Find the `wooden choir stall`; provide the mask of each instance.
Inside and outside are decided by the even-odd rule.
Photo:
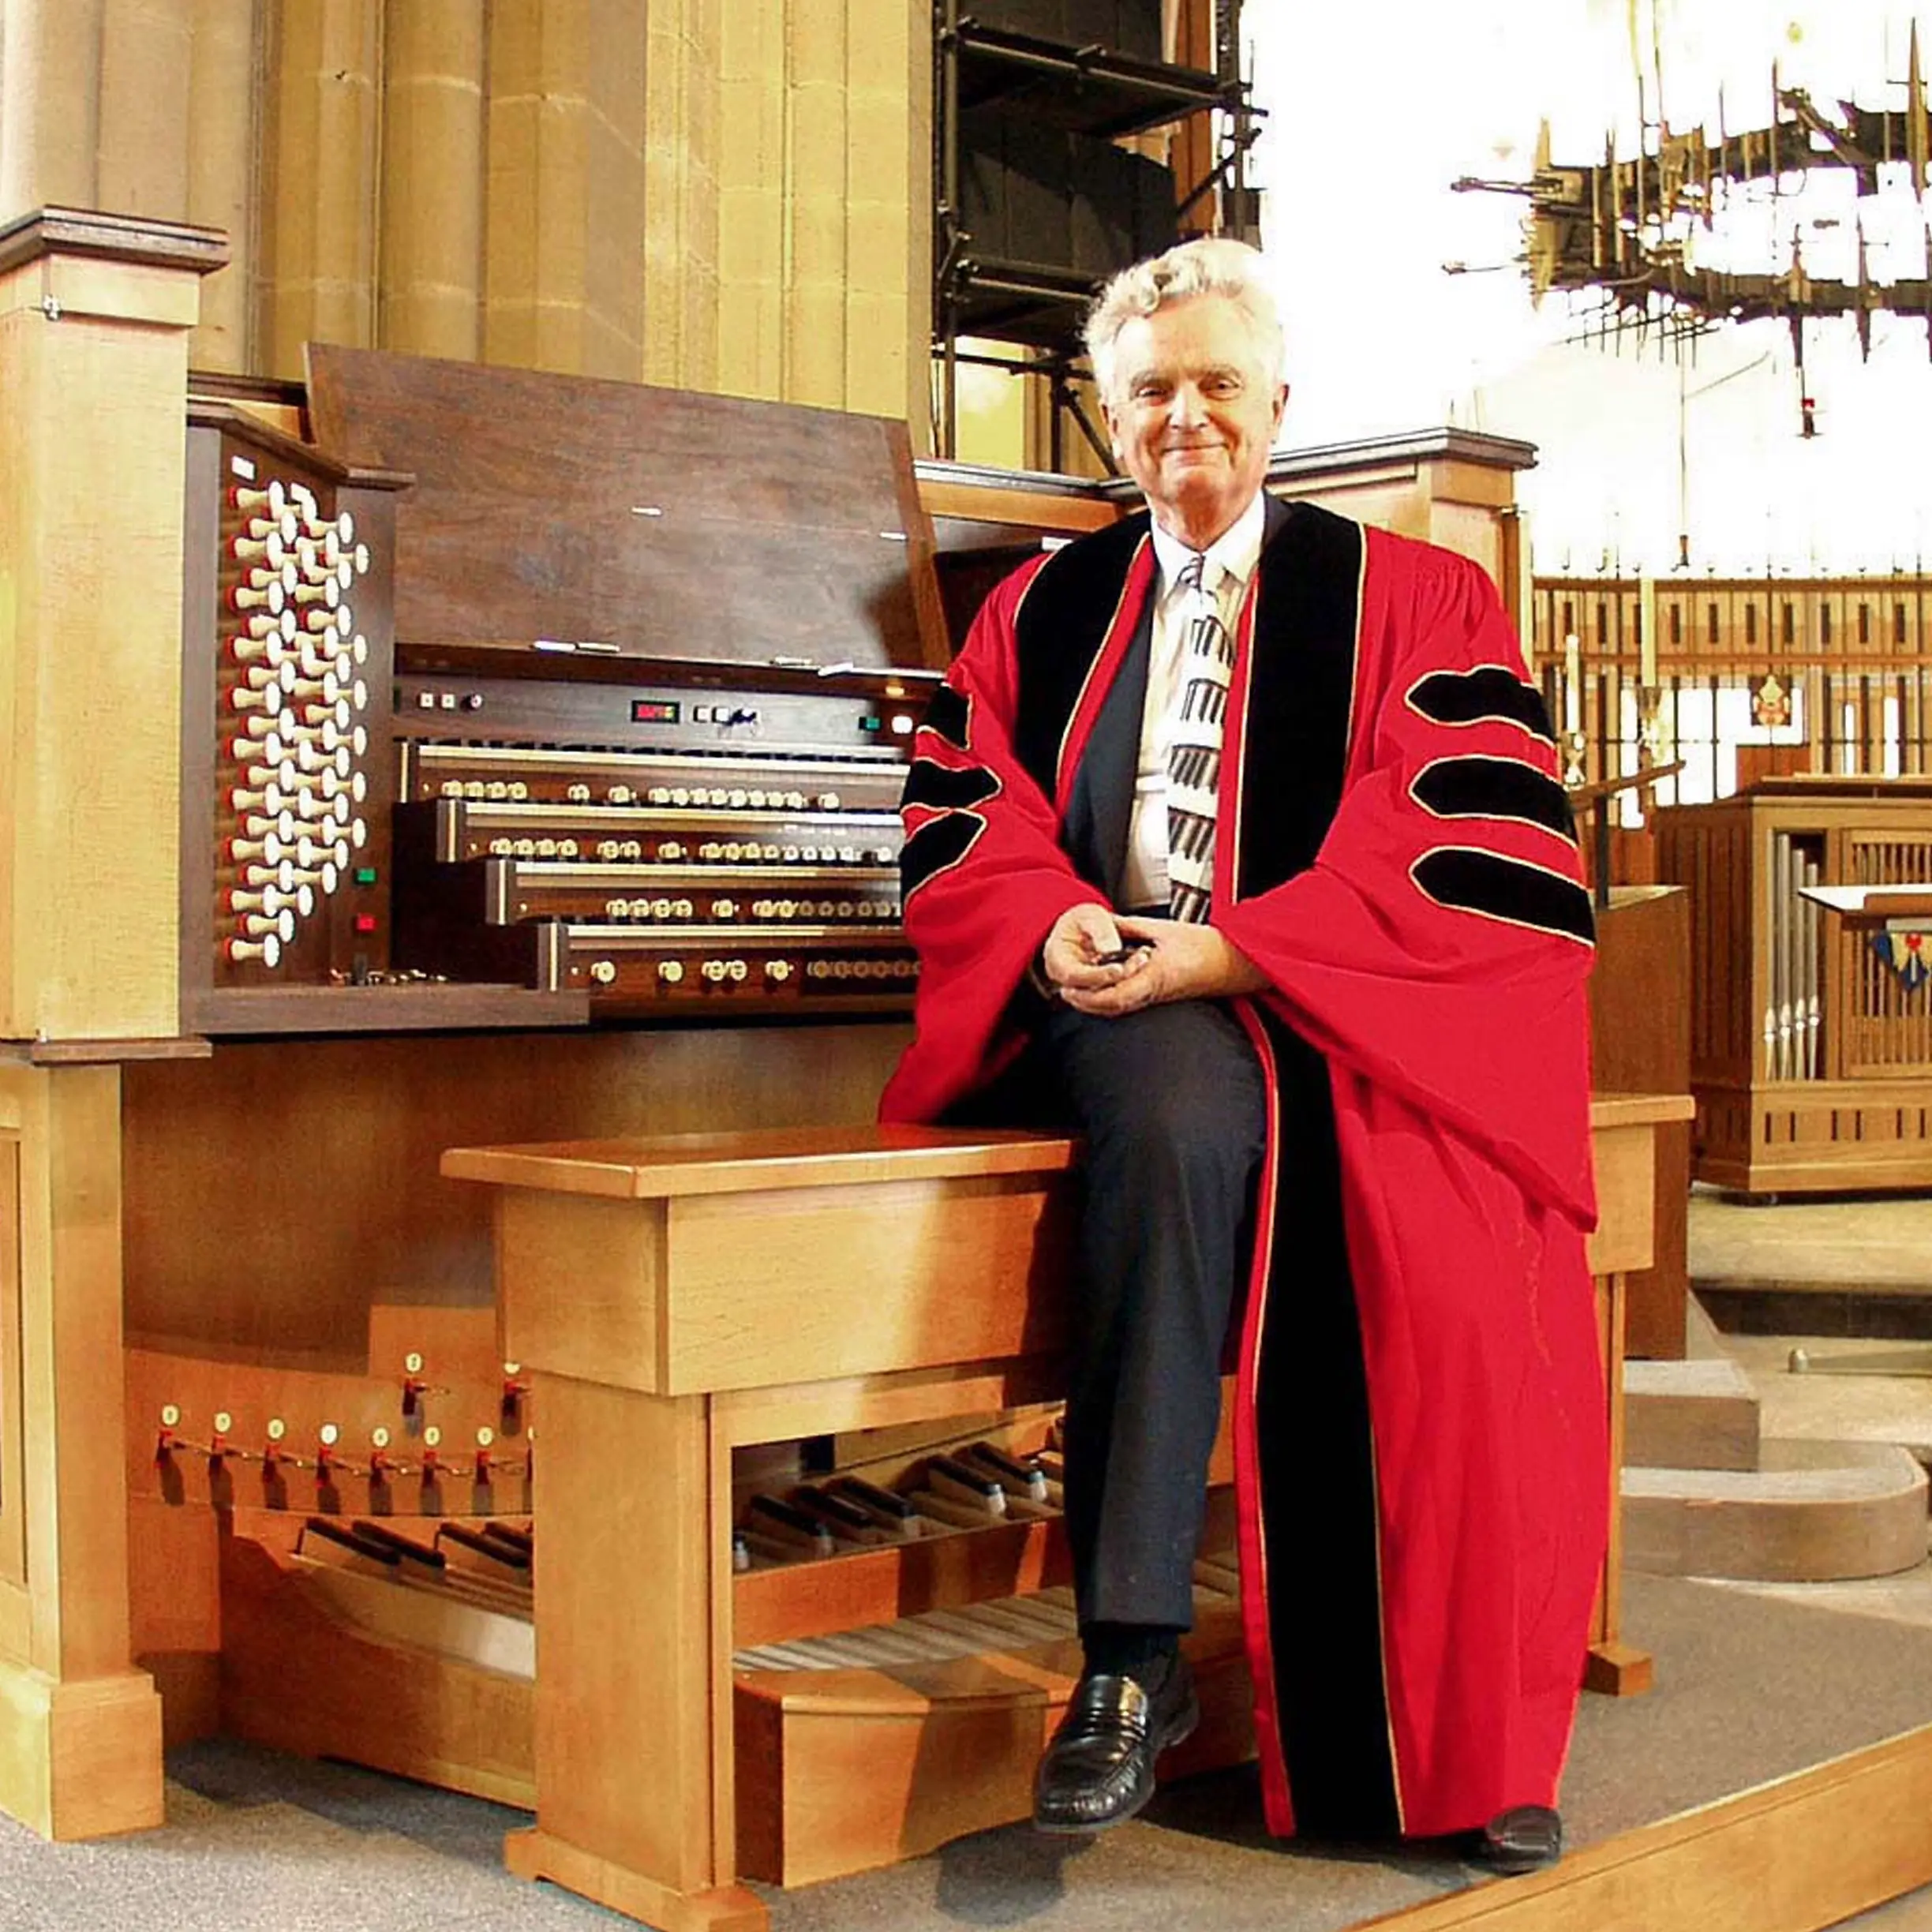
[[[1833,886],[1859,893],[1915,886],[1932,890],[1932,780],[1765,777],[1741,793],[1709,804],[1664,808],[1657,813],[1659,877],[1688,888],[1692,924],[1691,1084],[1697,1101],[1694,1177],[1749,1194],[1924,1187],[1932,1182],[1932,1002],[1910,919],[1895,945],[1883,926],[1834,919],[1814,889]]]

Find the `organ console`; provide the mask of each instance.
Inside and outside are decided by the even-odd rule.
[[[183,982],[193,1023],[213,1032],[260,1025],[261,1003],[223,998],[232,989],[489,985],[571,997],[571,1015],[689,1020],[904,1012],[917,964],[898,935],[897,799],[919,712],[947,653],[902,433],[842,418],[814,425],[839,481],[776,523],[745,484],[684,466],[690,439],[736,444],[775,418],[743,403],[317,348],[310,395],[318,444],[300,444],[220,401],[198,405],[190,425],[190,564],[185,591],[184,872],[213,881],[212,946],[205,908],[184,925]],[[704,605],[667,608],[665,581],[702,576]],[[605,460],[560,467],[552,457],[574,432]]]

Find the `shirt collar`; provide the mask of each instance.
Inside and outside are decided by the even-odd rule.
[[[1257,563],[1264,531],[1266,508],[1264,492],[1257,492],[1240,517],[1203,553],[1210,566],[1216,566],[1245,590]],[[1164,599],[1171,591],[1195,552],[1155,522],[1152,526],[1152,539],[1160,573],[1159,596]],[[1210,570],[1210,581],[1217,581]]]

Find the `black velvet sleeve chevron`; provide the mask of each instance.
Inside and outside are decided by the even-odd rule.
[[[1518,859],[1469,848],[1436,848],[1417,859],[1411,871],[1418,887],[1436,904],[1519,926],[1538,929],[1591,945],[1594,943],[1593,915],[1588,892],[1570,878]]]
[[[961,751],[967,751],[970,725],[971,699],[950,686],[943,684],[932,695],[922,724],[944,740]]]
[[[1554,778],[1529,765],[1513,759],[1480,754],[1436,760],[1423,768],[1410,786],[1411,796],[1432,814],[1441,818],[1509,819],[1539,826],[1574,843],[1575,833],[1567,794]]]
[[[982,766],[963,769],[943,766],[930,758],[915,758],[911,766],[901,800],[901,809],[919,806],[941,811],[956,811],[975,806],[996,795],[1000,788],[997,777]]]
[[[1469,725],[1490,719],[1513,724],[1544,741],[1555,744],[1555,733],[1541,695],[1513,672],[1499,665],[1485,665],[1466,672],[1437,672],[1419,681],[1408,694],[1409,703],[1425,717],[1444,725]]]
[[[986,819],[975,811],[954,811],[927,822],[905,841],[900,853],[902,903],[935,876],[962,861],[988,827]]]

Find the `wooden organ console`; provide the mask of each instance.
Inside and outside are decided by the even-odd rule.
[[[317,347],[309,395],[319,441],[308,447],[219,402],[193,412],[184,685],[193,794],[184,799],[184,873],[215,881],[212,953],[204,909],[184,923],[183,979],[190,1022],[210,1032],[250,1031],[267,989],[493,987],[569,998],[559,1015],[696,1020],[906,1011],[916,963],[898,936],[897,798],[918,712],[946,656],[930,559],[900,433],[855,419],[822,417],[811,426],[839,486],[764,504],[741,466],[728,477],[687,467],[692,444],[740,453],[773,420],[757,405]],[[558,466],[528,454],[562,436],[578,460]],[[681,608],[665,584],[695,578],[709,590]]]
[[[527,1591],[485,1566],[530,1519],[534,1428],[529,1389],[494,1333],[485,1211],[434,1179],[451,1125],[736,1127],[757,1120],[864,1118],[904,1033],[915,967],[898,929],[897,800],[919,710],[948,656],[904,431],[877,421],[320,348],[305,393],[214,382],[189,407],[181,693],[180,1028],[215,1043],[207,1058],[130,1068],[122,1103],[129,1250],[126,1398],[133,1649],[163,1687],[170,1736],[221,1728],[528,1802],[528,1685],[500,1663],[529,1653]],[[369,1571],[450,1579],[490,1659],[455,1703],[428,1703],[407,1651],[368,1629]],[[306,1657],[313,1696],[289,1697],[291,1647]]]
[[[1691,1084],[1697,1099],[1694,1176],[1746,1193],[1923,1187],[1932,1182],[1932,1000],[1923,980],[1879,955],[1869,930],[1832,920],[1806,893],[1816,886],[1885,887],[1932,882],[1932,780],[1848,779],[1797,775],[1763,778],[1743,793],[1711,803],[1662,809],[1657,814],[1660,878],[1688,887],[1692,922]]]
[[[56,542],[4,497],[17,777],[1,835],[19,881],[69,873],[82,887],[0,906],[11,1041],[0,1080],[0,1807],[54,1837],[88,1837],[159,1821],[162,1743],[227,1728],[539,1806],[558,1843],[598,1843],[668,1900],[869,1860],[998,1816],[1050,1706],[1051,1668],[1019,1698],[945,1706],[998,1779],[928,1790],[919,1818],[828,1837],[809,1804],[853,1784],[845,1669],[769,1670],[904,1608],[948,1623],[980,1598],[998,1625],[1038,1631],[1056,1578],[1054,1525],[1032,1517],[904,1545],[732,1573],[725,1535],[775,1442],[953,1418],[976,1441],[1011,1402],[1050,1397],[1041,1297],[960,1305],[881,1290],[969,1252],[986,1279],[1027,1280],[1039,1236],[1010,1170],[946,1179],[951,1233],[896,1207],[872,1236],[779,1213],[769,1189],[730,1189],[736,1232],[701,1188],[676,1205],[683,1235],[711,1225],[710,1325],[647,1319],[593,1241],[566,1310],[633,1324],[616,1397],[497,1332],[490,1201],[437,1178],[444,1148],[656,1135],[857,1132],[903,1040],[910,961],[897,934],[890,807],[921,698],[946,660],[930,530],[900,427],[827,413],[339,350],[315,350],[306,392],[200,382],[183,416],[194,279],[223,259],[218,235],[107,218],[47,215],[0,234],[0,361],[22,429],[4,491],[27,491]],[[652,1643],[664,1619],[601,1585],[575,1552],[621,1544],[664,1563],[662,1602],[691,1647],[664,1655],[668,1773],[630,1818],[606,1778],[584,1800],[616,1808],[587,1833],[554,1815],[529,1637],[549,1590]],[[638,1416],[639,1351],[663,1343],[668,1489],[613,1478]],[[989,528],[1093,526],[1115,507],[1020,493]],[[178,637],[124,567],[129,546],[182,572]],[[798,1291],[807,1264],[864,1301],[840,1342]],[[955,522],[986,512],[986,492],[935,482]],[[1208,1566],[1204,1628],[1226,1624],[1226,1574]],[[123,477],[122,527],[97,515],[99,475]],[[912,1695],[896,1716],[915,1750],[934,1703]],[[1004,1666],[936,1658],[937,1687]],[[125,1426],[101,1428],[101,1387],[119,1378]],[[627,1203],[588,1200],[571,1211],[614,1228]],[[739,1741],[731,1641],[750,1656]],[[889,1204],[921,1180],[876,1176]],[[125,728],[98,730],[105,690]]]

